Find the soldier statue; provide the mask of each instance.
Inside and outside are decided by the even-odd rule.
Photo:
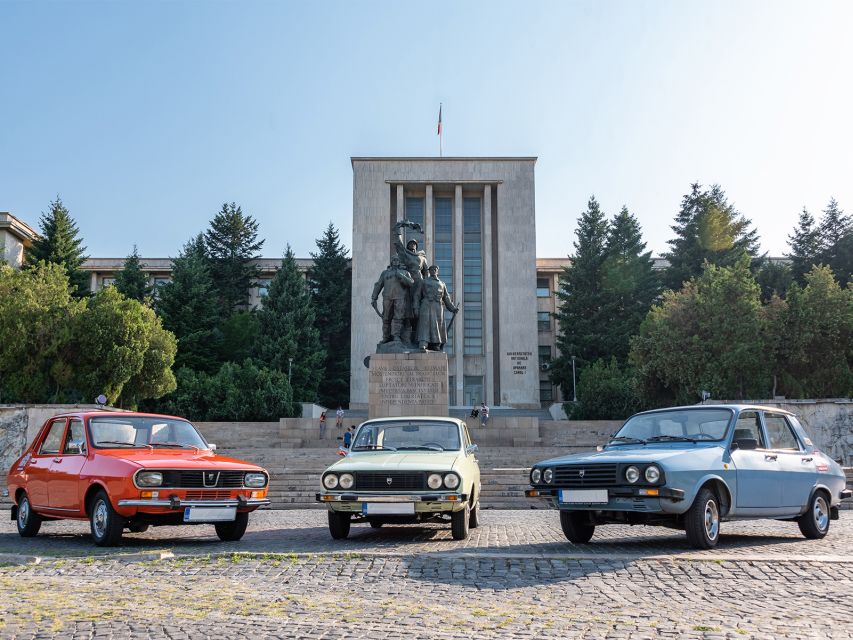
[[[418,232],[423,232],[420,224],[406,220],[394,224],[394,229],[397,234],[394,243],[397,257],[413,279],[413,284],[408,292],[407,304],[409,309],[403,332],[405,341],[415,343],[417,336],[417,321],[415,320],[416,302],[420,293],[421,284],[427,276],[427,260],[424,250],[419,250],[417,240],[411,239],[404,245],[403,228],[410,228]]]
[[[428,276],[420,285],[415,312],[417,319],[417,333],[418,343],[421,351],[442,351],[447,339],[447,330],[444,320],[444,308],[455,314],[459,309],[451,300],[445,284],[438,277],[439,267],[433,264],[428,270]]]
[[[404,322],[408,322],[410,317],[409,291],[414,283],[414,280],[407,270],[401,267],[400,259],[396,255],[391,257],[390,266],[383,271],[373,288],[371,304],[378,314],[377,301],[380,292],[383,292],[383,311],[380,315],[383,321],[383,343],[394,341],[400,341]]]

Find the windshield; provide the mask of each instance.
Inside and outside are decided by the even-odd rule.
[[[449,422],[409,421],[366,423],[358,431],[351,448],[352,451],[383,450],[408,450],[441,451],[459,450],[461,445],[458,424]]]
[[[637,415],[629,419],[611,440],[611,444],[677,441],[718,441],[724,438],[733,413],[730,409],[710,408],[660,411]]]
[[[94,417],[88,423],[93,446],[105,448],[134,447],[177,448],[189,448],[208,449],[207,444],[192,424],[183,420],[161,417],[122,416]]]

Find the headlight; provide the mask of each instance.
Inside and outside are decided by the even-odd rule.
[[[651,465],[645,469],[645,478],[647,482],[654,484],[659,480],[661,475],[660,470],[656,465]]]
[[[350,489],[354,483],[354,479],[353,474],[345,473],[340,476],[339,481],[339,486],[343,489]]]
[[[161,486],[163,481],[163,476],[161,472],[151,471],[139,471],[136,476],[136,482],[138,486],[145,487],[154,487]]]
[[[450,489],[454,489],[459,486],[460,481],[458,475],[451,473],[445,475],[443,480],[446,487]]]
[[[429,475],[427,482],[429,489],[439,489],[442,484],[442,478],[440,474],[433,473]]]
[[[549,468],[545,469],[542,475],[543,479],[546,484],[550,484],[552,482],[553,478],[553,469]]]
[[[338,479],[337,475],[333,474],[327,474],[323,479],[323,485],[328,489],[335,489],[338,485]]]
[[[632,484],[636,483],[640,479],[640,474],[639,469],[635,466],[629,466],[625,472],[625,477],[628,482]]]
[[[244,486],[252,488],[263,488],[266,484],[266,478],[265,474],[256,472],[252,472],[250,473],[246,473],[244,477]]]
[[[541,470],[535,467],[531,472],[530,476],[531,484],[538,484],[541,479]]]

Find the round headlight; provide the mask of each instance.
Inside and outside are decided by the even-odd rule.
[[[640,474],[639,469],[635,466],[629,466],[625,472],[625,477],[628,482],[632,484],[637,482],[640,478]]]
[[[333,474],[327,474],[323,479],[323,485],[328,489],[335,489],[338,485],[338,479],[337,475]]]
[[[531,472],[530,476],[531,484],[538,484],[541,479],[541,470],[535,467]]]
[[[459,486],[460,481],[458,475],[451,473],[444,475],[443,481],[446,487],[450,489],[454,489]]]
[[[163,476],[161,472],[151,471],[140,471],[136,477],[137,486],[152,487],[162,486]]]
[[[429,475],[427,482],[429,488],[434,490],[441,488],[442,482],[442,478],[440,474],[433,473]]]
[[[542,475],[543,479],[546,484],[550,484],[552,482],[553,478],[553,469],[549,468],[545,469]]]
[[[647,482],[651,483],[655,483],[659,480],[661,475],[660,470],[656,465],[651,465],[645,469],[645,478]]]
[[[266,484],[266,474],[255,472],[245,474],[244,479],[244,484],[246,487],[257,488],[263,488]]]
[[[349,489],[353,486],[354,482],[354,475],[347,473],[343,473],[339,478],[339,486],[343,489]]]

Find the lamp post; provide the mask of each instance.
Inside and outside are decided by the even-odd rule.
[[[293,357],[289,357],[288,360],[289,361],[288,378],[289,383],[291,382],[292,374],[292,367]]]
[[[575,362],[576,356],[572,355],[571,358],[572,363],[573,385],[573,402],[577,402],[576,381],[576,367]]]

